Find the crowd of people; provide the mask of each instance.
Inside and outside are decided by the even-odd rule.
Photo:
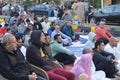
[[[115,77],[115,75],[119,76],[119,68],[120,70],[119,63],[119,58],[120,54],[119,45],[119,38],[113,36],[108,30],[105,26],[106,21],[103,19],[102,19],[99,24],[96,28],[94,33],[92,32],[89,33],[88,36],[89,37],[87,43],[86,42],[85,47],[89,47],[93,48],[93,53],[94,51],[93,57],[93,61],[96,68],[96,70],[103,70],[105,73],[107,77],[111,78]]]
[[[75,32],[72,27],[72,16],[68,13],[66,9],[63,10],[63,14],[60,18],[61,22],[66,24],[61,24],[60,25],[58,21],[51,20],[54,21],[49,23],[49,18],[47,15],[43,15],[41,19],[39,21],[38,17],[32,15],[29,11],[25,12],[24,10],[19,13],[15,9],[15,7],[13,7],[9,20],[8,18],[4,18],[4,22],[1,23],[0,28],[0,74],[4,77],[9,80],[46,80],[43,76],[39,75],[35,72],[33,67],[30,65],[32,64],[38,67],[43,69],[47,74],[49,78],[49,80],[119,80],[120,74],[120,62],[119,58],[120,54],[120,47],[118,38],[115,37],[106,29],[105,24],[106,20],[101,20],[99,24],[99,25],[96,26],[95,32],[90,32],[88,35],[88,40],[85,44],[82,52],[82,56],[78,59],[75,53],[65,47],[72,45],[72,42],[80,41],[80,35],[75,33]],[[75,1],[75,2],[72,6],[76,16],[78,16],[78,21],[80,22],[84,22],[87,18],[83,15],[85,14],[87,15],[89,10],[88,9],[89,3],[85,0],[84,4],[79,0]],[[69,64],[73,65],[70,71],[66,70],[65,69],[64,67]],[[63,66],[63,68],[58,68],[54,67],[53,63],[55,63]]]
[[[73,52],[72,52],[61,45],[71,45],[68,43],[73,41],[72,40],[71,36],[69,36],[70,32],[68,35],[63,33],[61,32],[60,27],[59,25],[56,25],[56,22],[51,22],[53,23],[49,24],[48,17],[47,15],[43,15],[42,19],[39,21],[37,17],[32,15],[30,12],[25,12],[24,10],[20,12],[17,9],[16,11],[16,7],[10,7],[11,11],[9,15],[11,17],[7,18],[4,18],[4,22],[1,23],[0,28],[0,36],[1,40],[0,44],[1,48],[0,52],[1,58],[0,67],[0,74],[5,78],[11,80],[46,80],[45,78],[35,73],[33,66],[30,65],[32,64],[41,68],[46,71],[48,75],[50,80],[74,80],[75,76],[72,72],[65,70],[61,68],[54,68],[53,62],[54,63],[65,65],[68,64],[73,64],[76,58]],[[70,16],[66,16],[67,12],[64,9],[63,16],[60,17],[64,20],[65,20]],[[54,50],[56,45],[56,44],[60,46],[58,49],[60,49],[58,53],[58,50]],[[73,29],[71,27],[72,32],[73,32],[72,35],[75,36],[74,33]],[[55,44],[51,45],[52,44],[51,41],[55,42]],[[66,56],[60,59],[59,58],[59,57],[63,57],[61,56]],[[69,25],[70,27],[72,26],[70,25]],[[58,47],[57,45],[56,49]],[[53,54],[50,53],[54,52],[53,53]],[[67,19],[70,20],[72,19]]]

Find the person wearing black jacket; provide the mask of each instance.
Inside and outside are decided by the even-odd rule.
[[[25,60],[23,55],[17,51],[17,46],[16,42],[17,43],[15,38],[12,34],[8,34],[4,36],[3,37],[2,42],[0,44],[0,74],[4,77],[9,80],[46,80],[41,77],[36,75],[36,74],[30,64]]]
[[[58,62],[51,57],[50,56],[47,50],[46,51],[46,47],[45,42],[46,44],[45,36],[43,32],[44,31],[38,30],[36,30],[32,32],[31,37],[31,43],[29,47],[27,48],[26,55],[27,60],[32,64],[37,66],[43,69],[47,72],[48,75],[50,80],[75,80],[75,76],[72,72],[64,70],[65,69],[59,68],[55,68],[53,65],[53,63],[55,63],[59,64],[59,62]]]
[[[34,19],[33,30],[42,30],[43,29],[41,23],[38,21],[37,17],[34,17]]]
[[[94,52],[93,59],[94,65],[95,63],[96,70],[102,70],[106,73],[106,77],[110,78],[114,78],[116,74],[117,75],[119,76],[119,73],[115,66],[116,63],[117,65],[117,60],[116,60],[114,55],[110,53],[104,51],[104,42],[101,40],[97,40],[95,44],[95,49],[92,51]]]

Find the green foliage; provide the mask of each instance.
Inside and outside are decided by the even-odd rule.
[[[101,0],[88,0],[91,4],[92,5],[94,6],[92,7],[99,8],[101,7]],[[48,2],[54,2],[55,4],[59,4],[61,0],[38,0],[39,3]],[[29,7],[36,4],[36,0],[26,0],[28,4],[28,8]]]
[[[34,0],[26,0],[27,2],[28,8],[29,8],[37,3],[34,2],[36,1]]]
[[[50,2],[54,2],[55,4],[59,4],[60,2],[60,0],[38,0],[38,5],[39,3]],[[28,7],[30,7],[36,4],[36,0],[26,0],[28,5]]]
[[[91,4],[92,6],[96,8],[100,8],[101,6],[101,0],[88,0]]]
[[[61,3],[60,2],[60,0],[52,0],[57,4]]]
[[[41,0],[41,3],[46,2],[55,2],[55,4],[59,4],[60,2],[60,0]]]

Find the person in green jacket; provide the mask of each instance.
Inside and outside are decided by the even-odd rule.
[[[72,52],[68,49],[64,47],[63,47],[61,43],[62,43],[62,39],[60,34],[56,34],[54,37],[54,41],[53,42],[52,41],[50,45],[51,49],[51,52],[53,57],[60,62],[64,63],[65,65],[68,64],[73,64],[76,58],[73,52]]]

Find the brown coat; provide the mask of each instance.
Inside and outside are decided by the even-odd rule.
[[[83,3],[84,2],[78,2],[76,7],[75,10],[75,15],[78,16],[78,21],[81,22],[85,22],[85,7]]]

